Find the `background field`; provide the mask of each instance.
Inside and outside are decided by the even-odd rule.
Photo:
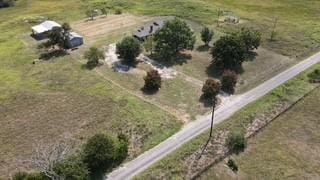
[[[267,177],[270,179],[320,179],[320,173],[319,167],[320,157],[320,134],[319,130],[320,120],[319,118],[320,112],[319,106],[320,92],[319,88],[306,97],[287,112],[276,119],[260,133],[248,142],[248,149],[243,153],[238,156],[233,156],[239,168],[239,172],[236,174],[232,172],[229,168],[225,166],[225,162],[222,162],[208,170],[200,179],[263,179]]]
[[[83,68],[83,52],[93,45],[104,47],[119,40],[133,31],[147,20],[164,15],[177,16],[186,18],[199,37],[199,32],[204,24],[214,28],[216,32],[215,40],[224,33],[237,29],[241,26],[252,27],[263,32],[263,48],[258,50],[259,55],[255,61],[244,64],[246,72],[240,76],[239,93],[251,88],[279,72],[296,63],[305,56],[318,49],[320,27],[316,17],[319,17],[319,1],[287,0],[264,2],[253,0],[226,1],[192,0],[135,0],[67,0],[19,0],[14,8],[0,9],[0,18],[0,139],[3,143],[0,147],[0,174],[4,177],[21,167],[18,161],[26,158],[30,155],[33,143],[42,140],[48,142],[63,138],[72,138],[83,140],[97,132],[105,132],[114,134],[120,131],[127,133],[131,138],[130,158],[157,144],[178,130],[184,123],[180,120],[191,121],[198,115],[206,112],[207,108],[202,106],[198,99],[201,93],[201,84],[208,75],[205,71],[210,62],[209,52],[196,50],[188,53],[192,55],[185,65],[172,67],[182,73],[175,78],[165,81],[163,89],[160,93],[154,96],[146,96],[141,94],[142,74],[135,76],[116,73],[104,66],[93,71],[89,71]],[[39,52],[36,48],[37,43],[29,37],[30,27],[35,24],[37,20],[43,17],[52,19],[61,23],[68,22],[77,29],[83,29],[84,33],[90,33],[86,40],[86,45],[68,55],[32,65],[32,61],[39,58]],[[105,31],[98,30],[88,31],[77,24],[84,21],[86,9],[96,6],[103,7],[100,2],[106,2],[128,14],[115,17],[130,16],[130,21],[126,20],[120,30],[109,27],[105,24],[105,19],[100,20],[103,25],[95,28],[104,28]],[[246,21],[238,26],[222,25],[216,28],[217,13],[219,9],[232,11]],[[274,17],[279,17],[278,34],[276,41],[268,41]],[[200,46],[201,42],[197,41],[196,47]],[[121,18],[115,20],[118,25]]]

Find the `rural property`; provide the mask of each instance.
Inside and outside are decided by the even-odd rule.
[[[246,0],[116,0],[0,0],[0,180],[49,180],[200,179],[320,179],[320,111],[320,0],[282,0],[268,1]]]

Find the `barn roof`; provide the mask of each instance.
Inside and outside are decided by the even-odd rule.
[[[153,34],[157,31],[161,29],[164,25],[164,20],[156,20],[158,21],[153,21],[146,24],[137,30],[133,35],[138,38],[144,38]]]
[[[70,32],[69,35],[69,39],[71,40],[75,38],[83,38],[83,37],[75,32]]]
[[[32,27],[32,29],[34,32],[39,34],[42,33],[52,30],[53,27],[61,27],[61,25],[53,21],[44,21],[44,22],[38,25]]]

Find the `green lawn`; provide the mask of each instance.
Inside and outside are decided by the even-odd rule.
[[[291,104],[298,100],[317,86],[317,84],[311,84],[309,83],[307,75],[315,69],[320,68],[320,64],[317,64],[300,75],[279,87],[274,90],[262,98],[248,105],[240,111],[236,112],[233,116],[226,120],[218,124],[214,128],[214,134],[219,132],[220,130],[234,132],[244,132],[246,128],[259,114],[263,114],[269,111],[274,106],[282,102],[286,103]],[[175,179],[182,179],[187,178],[189,164],[186,161],[192,154],[203,146],[207,140],[208,132],[206,132],[195,138],[185,144],[180,148],[176,150],[137,176],[136,179],[156,179],[160,177],[160,179],[166,179],[170,178]],[[246,158],[245,157],[241,159],[241,162],[244,162]],[[291,126],[299,126],[299,122],[296,124]],[[252,163],[254,160],[252,157]]]

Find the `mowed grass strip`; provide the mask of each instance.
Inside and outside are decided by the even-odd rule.
[[[243,153],[238,156],[232,156],[239,168],[237,175],[228,169],[225,165],[225,162],[221,162],[204,173],[200,179],[212,179],[212,177],[219,179],[263,179],[267,177],[270,179],[319,179],[320,175],[319,164],[320,158],[319,154],[320,150],[320,118],[319,120],[320,112],[319,106],[320,92],[319,88],[318,88],[293,107],[287,112],[276,119],[255,137],[249,140],[248,145],[248,149]]]
[[[316,69],[320,68],[320,64],[317,64],[310,68],[293,79],[280,86],[262,98],[248,105],[240,111],[236,112],[233,116],[218,124],[214,128],[214,133],[217,133],[221,130],[225,130],[231,132],[244,132],[248,126],[254,119],[258,115],[262,113],[267,112],[272,107],[280,102],[284,102],[292,104],[309,92],[315,88],[318,84],[310,84],[307,75],[312,72]],[[208,136],[208,132],[206,132],[184,144],[183,146],[159,161],[149,168],[138,175],[137,175],[135,179],[166,179],[164,178],[182,179],[186,178],[188,172],[188,168],[189,164],[186,164],[184,160],[188,158],[194,152],[200,148],[206,143]]]

